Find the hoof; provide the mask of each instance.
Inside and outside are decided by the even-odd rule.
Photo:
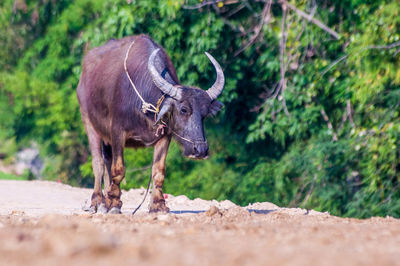
[[[110,209],[108,213],[111,214],[121,214],[121,212],[120,208],[114,207]]]
[[[90,206],[86,205],[87,206],[83,206],[82,209],[83,211],[88,212],[89,212],[90,208]]]
[[[105,204],[103,202],[98,208],[98,212],[102,214],[106,214],[108,211],[108,209],[107,209]]]
[[[170,209],[164,205],[165,206],[161,206],[155,207],[151,206],[149,210],[149,213],[169,213]]]
[[[87,211],[91,214],[95,214],[97,212],[97,208],[94,206],[90,206],[88,210]]]

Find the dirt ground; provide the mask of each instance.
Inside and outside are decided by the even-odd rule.
[[[167,204],[173,212],[169,214],[147,214],[147,203],[132,217],[131,212],[143,198],[144,189],[131,190],[123,193],[123,215],[91,215],[81,211],[90,197],[91,191],[51,182],[30,181],[0,181],[0,265],[54,265],[58,266],[71,265],[172,265],[400,265],[400,220],[389,217],[383,218],[372,218],[364,220],[339,218],[325,213],[295,209],[282,208],[270,203],[255,203],[246,207],[240,207],[228,201],[218,202],[198,199],[190,200],[184,196],[167,195]]]

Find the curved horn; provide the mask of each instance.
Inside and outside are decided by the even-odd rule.
[[[156,69],[154,65],[155,58],[160,49],[158,47],[157,49],[153,51],[149,58],[148,63],[148,69],[150,73],[154,83],[162,92],[176,99],[181,99],[181,90],[168,82],[163,78],[161,76]]]
[[[221,93],[224,87],[225,81],[224,75],[221,67],[219,64],[209,53],[205,52],[206,55],[210,60],[214,66],[215,69],[217,73],[217,77],[215,83],[213,84],[211,88],[210,88],[206,91],[209,96],[212,100],[216,99]]]

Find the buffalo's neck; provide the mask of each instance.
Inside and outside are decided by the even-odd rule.
[[[154,119],[153,114],[144,114],[140,112],[136,112],[132,115],[132,119],[130,119],[130,123],[125,123],[124,133],[125,137],[125,143],[126,147],[135,147],[133,148],[139,147],[152,146],[167,133],[166,130],[158,131],[157,133],[157,129],[154,125]]]
[[[150,132],[150,134],[141,134],[137,132],[127,132],[125,139],[125,145],[126,147],[137,148],[143,147],[152,146],[159,140],[165,135],[161,134],[157,136],[156,137],[155,132]]]

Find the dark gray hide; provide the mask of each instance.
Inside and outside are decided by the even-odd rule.
[[[205,91],[198,88],[180,85],[173,64],[164,50],[147,36],[139,35],[111,41],[88,52],[83,62],[82,72],[77,90],[82,119],[88,138],[93,159],[92,164],[95,177],[95,182],[90,211],[119,213],[122,206],[120,184],[125,175],[123,151],[126,146],[135,148],[147,146],[155,146],[152,170],[153,188],[150,211],[168,211],[162,192],[165,170],[165,160],[172,135],[181,145],[185,156],[200,159],[208,157],[208,145],[205,138],[203,127],[203,120],[209,114],[215,114],[223,105],[214,99],[221,93],[224,85],[224,79],[222,71],[216,60],[207,54],[217,70],[217,80],[211,88]],[[128,55],[127,68],[132,81],[145,101],[155,105],[161,96],[166,95],[157,118],[153,112],[144,114],[141,110],[142,103],[130,84],[123,66],[125,55],[129,46],[134,41]],[[101,183],[102,178],[104,182],[105,197],[102,192]],[[161,127],[165,122],[166,128]]]

